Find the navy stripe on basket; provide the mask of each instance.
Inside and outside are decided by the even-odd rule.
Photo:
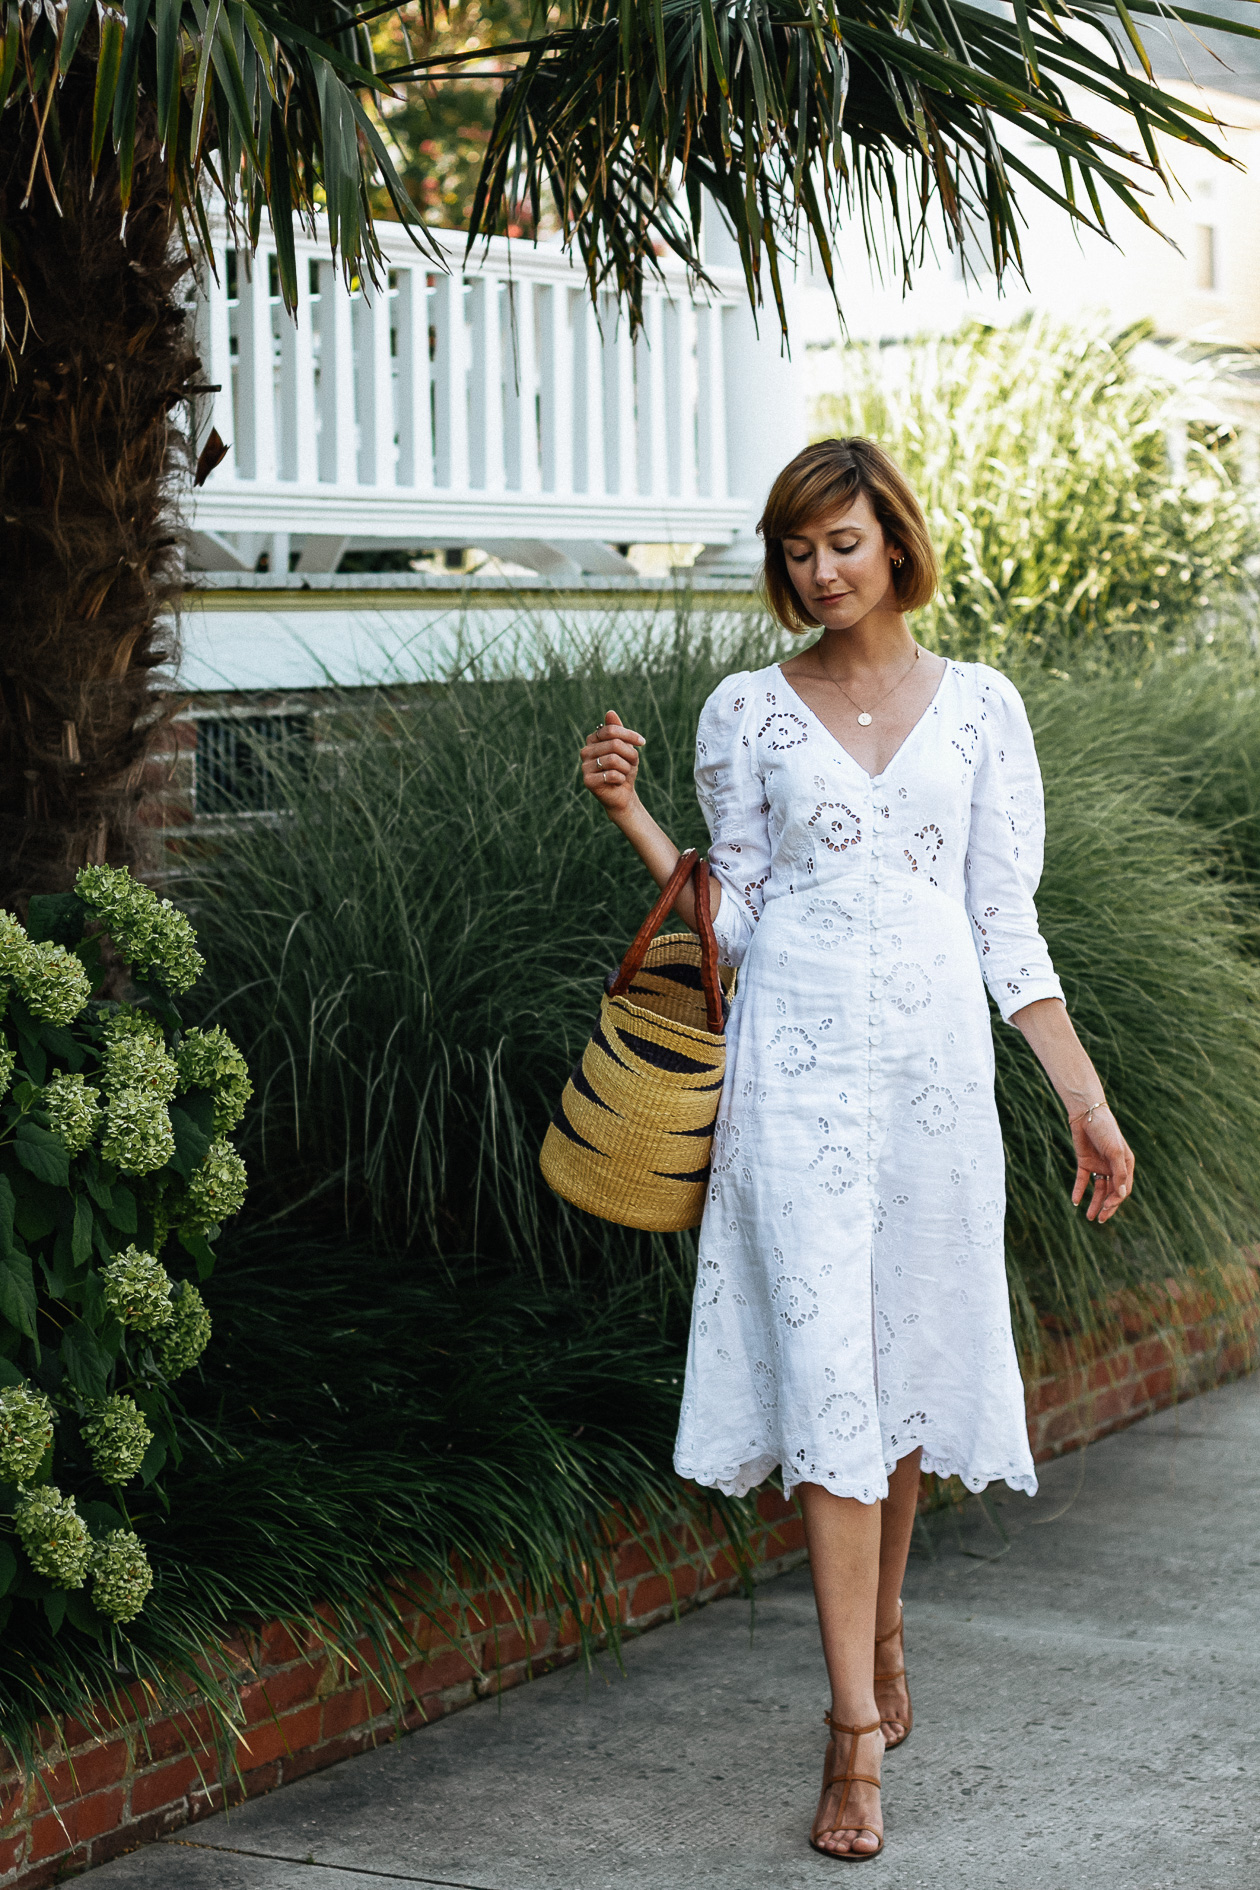
[[[710,1073],[713,1063],[698,1060],[685,1056],[680,1052],[658,1044],[649,1039],[623,1029],[620,1033],[621,1041],[643,1060],[670,1073],[690,1074]]]
[[[563,1099],[552,1120],[552,1125],[578,1146],[593,1153],[604,1154],[597,1147],[589,1142],[576,1131],[568,1120],[563,1107]]]
[[[640,975],[666,980],[696,990],[702,989],[702,975],[699,965],[685,964],[645,965]],[[630,988],[631,992],[648,988],[634,983]]]
[[[703,1181],[710,1171],[707,1163],[705,1167],[686,1173],[669,1173],[661,1171],[652,1171],[658,1178],[676,1180],[685,1183],[697,1183]]]
[[[626,1065],[603,1032],[601,1023],[597,1020],[593,1029],[591,1041],[601,1049],[621,1068],[629,1070],[630,1066]]]
[[[615,1110],[599,1096],[586,1078],[580,1062],[573,1069],[570,1079],[574,1087],[584,1098],[618,1117],[619,1112]]]

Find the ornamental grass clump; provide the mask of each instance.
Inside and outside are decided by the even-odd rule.
[[[224,1033],[187,1032],[173,999],[187,990],[203,964],[188,919],[122,870],[95,866],[81,871],[72,893],[31,898],[27,925],[0,913],[0,1075],[6,1077],[0,1111],[0,1538],[7,1520],[25,1555],[0,1559],[0,1625],[7,1639],[30,1640],[32,1610],[58,1631],[68,1615],[76,1630],[98,1638],[140,1611],[154,1579],[129,1506],[133,1486],[152,1491],[182,1451],[175,1416],[173,1383],[196,1364],[210,1338],[210,1317],[194,1280],[209,1276],[222,1223],[244,1198],[245,1168],[226,1137],[225,1115],[238,1123],[249,1088],[243,1060]],[[92,994],[107,982],[112,993],[129,977],[124,1000]]]

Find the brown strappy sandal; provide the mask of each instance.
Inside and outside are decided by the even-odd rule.
[[[881,1790],[881,1781],[868,1775],[855,1774],[852,1770],[858,1741],[862,1736],[880,1731],[880,1721],[868,1726],[846,1726],[834,1720],[829,1712],[822,1715],[831,1732],[828,1754],[824,1761],[822,1797],[836,1784],[844,1787],[836,1820],[822,1834],[811,1831],[809,1843],[820,1854],[838,1861],[863,1861],[878,1856],[884,1847],[883,1834],[865,1824],[846,1824],[844,1815],[852,1783],[869,1783]],[[817,1842],[818,1836],[844,1829],[865,1832],[878,1837],[878,1846],[872,1850],[840,1852],[831,1850]],[[829,1763],[836,1751],[836,1734],[849,1735],[850,1741],[846,1769],[842,1774],[838,1769],[836,1761]]]
[[[890,1640],[900,1639],[902,1664],[897,1670],[885,1673],[875,1672],[874,1687],[877,1706],[881,1713],[881,1724],[884,1719],[896,1719],[904,1724],[905,1730],[900,1738],[890,1741],[886,1740],[885,1751],[890,1752],[905,1744],[913,1727],[913,1710],[907,1685],[905,1694],[907,1710],[904,1718],[899,1710],[885,1711],[880,1696],[881,1691],[894,1681],[906,1678],[904,1647],[904,1609],[899,1603],[899,1619],[896,1627],[884,1636],[876,1636],[875,1643],[876,1648]]]

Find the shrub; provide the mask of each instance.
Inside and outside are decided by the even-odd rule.
[[[249,1088],[242,1061],[225,1037],[184,1031],[173,997],[187,990],[202,964],[188,919],[121,870],[93,866],[79,873],[74,893],[31,899],[27,928],[0,914],[0,977],[4,982],[0,1059],[5,1094],[0,1109],[0,1505],[25,1552],[22,1563],[0,1536],[0,1624],[22,1639],[36,1605],[58,1629],[68,1609],[79,1631],[98,1638],[141,1608],[152,1581],[143,1544],[128,1524],[126,1485],[154,1486],[170,1453],[180,1454],[173,1380],[196,1362],[209,1336],[208,1316],[196,1287],[167,1269],[191,1266],[204,1280],[215,1262],[211,1242],[244,1193],[241,1161],[217,1132],[225,1119],[236,1120]],[[129,966],[133,979],[126,1002],[89,995],[102,981],[105,946]]]
[[[253,1122],[268,1211],[299,1221],[335,1206],[350,1232],[446,1264],[536,1268],[547,1277],[650,1277],[684,1298],[695,1248],[690,1237],[655,1241],[570,1212],[548,1194],[537,1175],[537,1148],[562,1083],[588,1032],[602,976],[632,935],[654,891],[644,870],[576,781],[576,740],[611,704],[646,735],[643,795],[680,844],[705,839],[690,777],[697,710],[720,673],[765,660],[768,646],[719,647],[699,627],[643,670],[607,675],[596,658],[539,677],[378,704],[337,755],[337,792],[295,784],[293,820],[245,837],[198,888],[218,1005],[244,1022],[255,1050],[261,1100]],[[1140,1157],[1137,1195],[1108,1230],[1087,1226],[1066,1200],[1073,1164],[1061,1110],[1019,1034],[999,1026],[999,1094],[1009,1152],[1011,1286],[1024,1343],[1034,1343],[1039,1314],[1089,1322],[1096,1297],[1124,1283],[1217,1264],[1256,1224],[1260,993],[1223,839],[1171,811],[1169,770],[1151,767],[1151,722],[1141,691],[1033,678],[1029,693],[1047,781],[1051,828],[1041,903],[1046,931],[1080,1028]]]
[[[1198,635],[1254,597],[1245,566],[1260,548],[1260,510],[1236,474],[1236,454],[1226,430],[1197,429],[1188,440],[1185,472],[1177,474],[1168,461],[1165,429],[1175,422],[1176,387],[1137,357],[1138,329],[1117,338],[1041,315],[1001,329],[975,323],[955,334],[891,349],[855,345],[844,352],[846,392],[818,404],[819,433],[866,434],[881,441],[901,463],[926,512],[943,571],[940,597],[915,620],[918,633],[935,647],[1008,666],[1028,658],[1068,666],[1088,656],[1129,659]]]

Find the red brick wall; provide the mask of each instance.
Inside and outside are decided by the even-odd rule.
[[[47,1729],[47,1768],[29,1780],[0,1769],[0,1887],[33,1890],[64,1870],[103,1861],[248,1796],[261,1794],[577,1657],[581,1642],[575,1620],[520,1619],[504,1596],[480,1594],[445,1615],[427,1616],[413,1601],[402,1608],[414,1702],[399,1716],[372,1677],[374,1657],[365,1641],[356,1672],[311,1629],[301,1640],[276,1622],[230,1644],[224,1651],[242,1682],[243,1725],[235,1730],[235,1753],[218,1752],[207,1708],[194,1700],[186,1713],[144,1716],[144,1695],[133,1689],[131,1723]],[[1157,1295],[1117,1299],[1111,1336],[1089,1342],[1055,1341],[1027,1388],[1030,1432],[1038,1462],[1075,1449],[1175,1401],[1245,1372],[1260,1362],[1260,1274],[1250,1264],[1236,1270],[1232,1310],[1174,1286]],[[696,1537],[654,1559],[627,1529],[615,1553],[616,1615],[626,1629],[640,1631],[663,1623],[680,1610],[735,1592],[739,1579],[726,1542]],[[792,1565],[804,1555],[803,1527],[798,1514],[771,1491],[757,1503],[762,1524],[752,1548],[767,1576]]]

